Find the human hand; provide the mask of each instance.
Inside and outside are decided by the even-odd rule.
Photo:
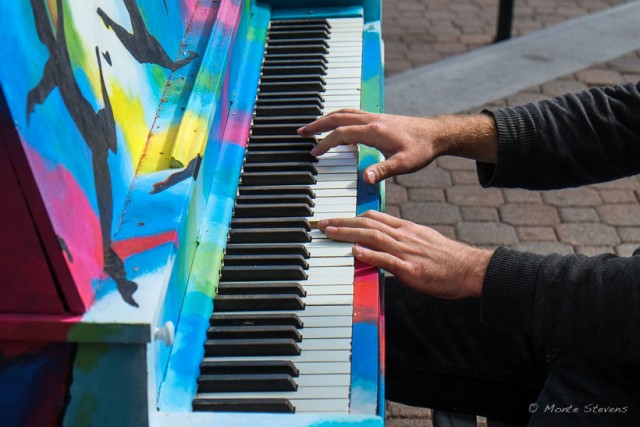
[[[426,166],[440,154],[433,138],[433,119],[369,113],[354,109],[342,109],[324,116],[297,131],[301,136],[309,136],[328,131],[332,131],[311,151],[312,155],[318,156],[339,145],[353,145],[360,143],[376,148],[385,156],[386,160],[366,168],[364,175],[365,179],[369,184],[373,184],[389,177],[418,170]]]
[[[367,183],[374,184],[389,177],[416,171],[426,166],[439,156],[449,154],[495,163],[497,155],[497,133],[493,118],[482,114],[465,116],[441,116],[433,118],[426,118],[370,113],[354,109],[343,109],[331,113],[299,129],[298,133],[303,136],[310,136],[325,132],[332,131],[311,151],[312,155],[318,156],[339,145],[354,145],[360,143],[377,149],[385,156],[386,160],[368,167],[364,172],[364,178]]]
[[[485,273],[493,251],[475,248],[449,239],[432,229],[376,211],[368,211],[356,218],[339,218],[319,221],[319,228],[331,239],[359,244],[365,246],[354,246],[353,253],[357,259],[392,273],[404,283],[418,291],[437,297],[448,299],[455,299],[480,296]]]

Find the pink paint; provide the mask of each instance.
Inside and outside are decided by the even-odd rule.
[[[223,142],[236,144],[242,147],[245,147],[248,139],[251,120],[252,114],[248,112],[241,112],[237,111],[234,115],[230,115],[228,119],[227,126],[225,130],[225,134],[229,131],[232,138]]]
[[[113,242],[112,246],[115,252],[123,259],[125,259],[132,255],[146,251],[169,242],[173,243],[176,248],[178,247],[178,240],[177,233],[175,230],[148,236],[135,237],[115,242]]]
[[[83,190],[77,182],[75,178],[63,165],[49,166],[44,158],[27,143],[23,144],[47,210],[48,215],[57,236],[63,240],[69,252],[63,251],[65,259],[73,277],[77,291],[83,301],[90,302],[94,297],[92,282],[102,276],[103,257],[100,221]],[[72,260],[68,257],[70,253]]]

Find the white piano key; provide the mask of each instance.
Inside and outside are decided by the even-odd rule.
[[[348,398],[349,387],[316,387],[311,386],[307,387],[299,387],[297,391],[283,392],[272,391],[258,392],[236,392],[214,393],[197,393],[196,398],[258,398],[262,397],[267,398],[275,398],[277,397],[293,399],[312,399],[335,398]]]
[[[350,374],[351,370],[351,364],[342,362],[329,363],[321,362],[300,362],[296,364],[297,368],[305,373],[305,375],[324,374],[330,375],[331,374]]]
[[[328,152],[330,153],[343,152],[357,152],[359,147],[355,144],[351,145],[342,145],[331,148]]]
[[[347,210],[344,206],[330,205],[325,206],[318,206],[314,207],[314,213],[313,217],[315,218],[319,215],[324,214],[332,214],[336,216],[341,218],[354,217],[356,214],[356,209],[355,205],[351,208]]]
[[[354,265],[354,259],[350,253],[344,256],[328,257],[311,257],[308,261],[310,267],[333,266],[350,266]]]
[[[300,330],[303,340],[310,339],[329,339],[336,338],[347,339],[351,339],[351,327],[326,327],[324,328],[314,328],[304,329]]]
[[[324,78],[326,82],[327,78],[332,80],[338,78],[357,78],[359,82],[361,79],[361,73],[359,69],[355,69],[355,67],[345,68],[329,68]]]
[[[357,177],[357,173],[347,174],[332,174],[320,173],[315,176],[317,182],[338,181],[344,182],[345,181],[356,181]]]
[[[336,188],[331,188],[323,189],[315,188],[314,191],[316,197],[357,197],[357,189],[353,188],[346,188],[342,189]]]
[[[304,323],[304,329],[320,328],[333,327],[345,327],[352,328],[352,316],[310,316],[301,318]]]
[[[263,360],[268,361],[281,360],[285,359],[290,360],[294,363],[303,362],[350,362],[350,350],[345,350],[331,351],[321,350],[317,351],[309,350],[303,352],[297,356],[243,356],[237,357],[233,356],[217,357],[205,357],[202,361],[258,361]]]
[[[305,387],[312,386],[321,387],[344,386],[350,386],[350,375],[340,374],[305,374],[295,378],[295,382],[297,383],[299,387]]]
[[[334,286],[329,285],[317,286],[311,286],[305,283],[305,290],[307,293],[307,297],[323,296],[332,295],[344,295],[353,298],[353,284],[346,285]]]
[[[337,246],[326,243],[329,242],[334,242],[327,239],[326,238],[324,243],[317,240],[311,242],[305,245],[312,254],[311,256],[316,258],[327,257],[352,256],[352,252],[353,244],[349,243],[339,242],[343,245]]]
[[[316,195],[316,197],[314,200],[316,204],[329,205],[351,205],[356,206],[356,196],[350,197],[338,197],[334,196],[330,197],[325,197]]]
[[[328,181],[324,182],[320,181],[315,183],[312,187],[313,192],[317,189],[357,189],[357,181],[353,180],[341,181]]]
[[[321,221],[319,220],[338,218],[351,217],[355,216],[354,214],[348,215],[343,214],[339,213],[329,212],[320,212],[318,213],[313,215],[312,219],[314,220]]]
[[[305,304],[309,306],[318,306],[339,305],[343,305],[347,306],[353,303],[353,295],[313,295],[302,298]]]
[[[296,413],[305,413],[310,412],[315,413],[320,412],[325,413],[345,413],[349,411],[349,399],[328,399],[306,400],[290,399],[291,404],[295,407]]]
[[[315,165],[318,173],[357,173],[357,161],[354,159],[328,159],[325,161],[320,161]]]

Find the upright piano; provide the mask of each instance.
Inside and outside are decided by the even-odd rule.
[[[316,159],[308,153],[319,138],[302,138],[295,130],[319,116],[341,108],[382,110],[381,0],[163,0],[32,0],[0,3],[0,53],[0,192],[4,200],[0,209],[0,407],[3,426],[178,426],[382,425],[384,420],[384,323],[381,276],[377,269],[353,260],[350,244],[330,241],[315,226],[321,218],[354,216],[370,209],[382,209],[383,189],[360,180],[362,170],[380,159],[380,153],[367,147],[337,147]]]

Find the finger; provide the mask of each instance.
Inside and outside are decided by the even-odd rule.
[[[394,238],[398,237],[394,227],[393,227],[364,215],[348,218],[336,218],[319,221],[319,229],[325,233],[327,227],[343,227],[377,230]]]
[[[381,252],[355,245],[352,251],[356,259],[376,267],[384,269],[396,275],[406,269],[406,262],[386,252]]]
[[[310,153],[315,156],[320,156],[336,146],[345,145],[354,145],[358,143],[366,143],[366,139],[369,135],[367,127],[360,125],[346,125],[336,129],[328,135],[313,148]]]
[[[333,130],[341,126],[345,126],[357,124],[364,124],[371,120],[368,116],[371,114],[363,112],[359,110],[345,109],[333,112],[318,119],[298,129],[297,132],[302,136],[312,136],[321,133]]]
[[[404,220],[388,214],[379,211],[373,210],[369,210],[364,213],[360,215],[385,224],[390,227],[394,228],[398,228],[402,226],[404,222]]]
[[[338,227],[328,226],[325,230],[326,236],[333,240],[360,244],[371,248],[375,250],[383,250],[395,254],[400,253],[400,243],[394,238],[378,229],[342,227]]]
[[[402,173],[402,165],[398,158],[393,156],[382,162],[377,163],[366,168],[363,175],[366,182],[370,184],[375,184],[385,179],[398,175]]]

